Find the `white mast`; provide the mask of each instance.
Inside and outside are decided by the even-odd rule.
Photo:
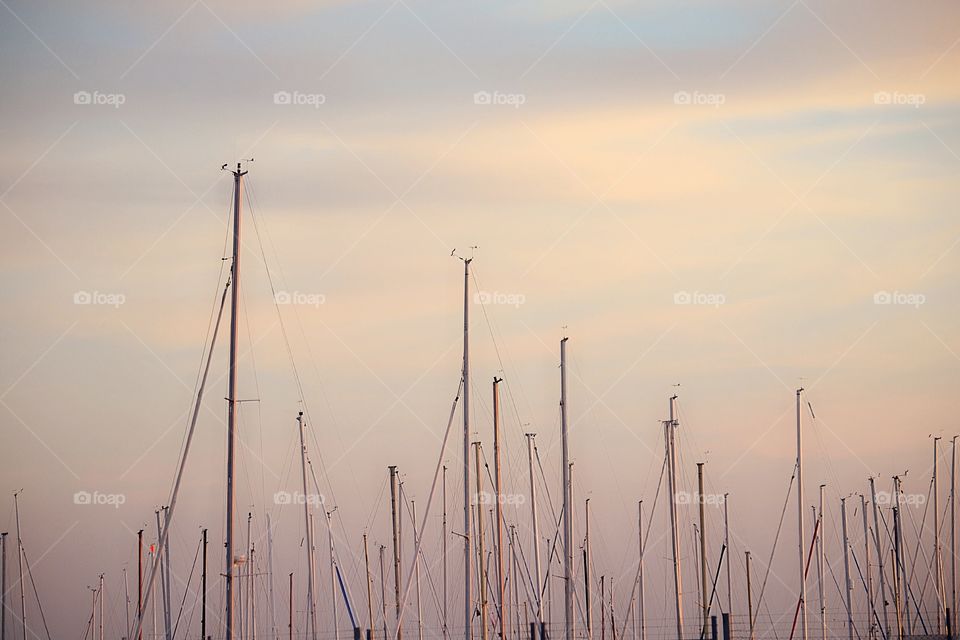
[[[957,633],[956,624],[957,618],[956,605],[957,607],[956,584],[956,577],[957,553],[955,529],[955,508],[956,500],[955,496],[956,484],[956,453],[957,435],[952,438],[951,465],[950,509],[951,517],[951,542],[950,546],[951,550],[950,558],[951,564],[951,605],[952,629],[955,635]]]
[[[701,638],[706,638],[709,621],[709,614],[710,604],[708,600],[707,567],[705,532],[705,515],[704,484],[703,471],[704,463],[697,463],[698,481],[698,493],[700,532],[700,561],[702,609],[702,617]]]
[[[934,572],[934,585],[936,596],[937,611],[936,618],[936,632],[939,636],[942,630],[944,611],[944,586],[942,570],[940,543],[939,514],[938,452],[938,444],[941,437],[933,437],[933,468],[932,473],[934,548],[933,556]]]
[[[496,528],[496,539],[498,570],[498,594],[499,616],[500,620],[499,633],[501,640],[506,637],[507,633],[508,608],[505,603],[504,592],[503,526],[501,462],[500,415],[499,386],[502,379],[493,377],[493,432],[496,502],[495,506]]]
[[[310,627],[312,640],[316,640],[317,635],[317,622],[315,596],[316,592],[315,576],[313,528],[310,507],[311,502],[308,492],[306,468],[307,461],[305,431],[305,424],[302,410],[297,417],[301,448],[301,459],[302,483],[304,506],[305,532],[308,557],[308,619]]]
[[[797,457],[796,461],[798,490],[797,494],[798,520],[799,590],[799,603],[801,620],[801,640],[807,640],[806,592],[805,577],[805,546],[804,523],[804,498],[802,476],[802,443],[801,420],[801,396],[803,387],[796,390],[796,416],[797,438]]]
[[[99,595],[99,625],[98,630],[99,640],[104,640],[104,595],[103,591],[104,581],[104,575],[102,572],[99,577],[99,587],[98,591]]]
[[[564,337],[560,341],[561,363],[561,426],[563,503],[563,513],[564,533],[563,537],[564,557],[564,608],[565,640],[573,640],[574,611],[573,606],[572,545],[573,528],[572,523],[572,493],[570,483],[567,412],[566,385],[566,345],[568,338]]]
[[[447,578],[448,568],[447,545],[447,505],[446,476],[447,468],[444,464],[442,474],[442,501],[443,505],[442,514],[442,577],[443,581],[442,588],[442,634],[443,640],[447,640],[448,636],[448,625],[447,608],[448,600],[447,596],[448,586]]]
[[[273,549],[272,526],[270,513],[266,513],[267,525],[268,563],[269,580],[268,585],[268,596],[270,608],[271,634],[271,640],[278,640],[274,594],[273,554]],[[205,637],[200,640],[206,640]]]
[[[233,535],[235,499],[234,492],[234,474],[237,395],[236,397],[238,329],[239,321],[238,315],[240,283],[241,222],[242,178],[247,172],[241,170],[241,165],[238,161],[236,170],[232,172],[234,176],[233,247],[231,266],[231,314],[227,405],[228,411],[227,429],[228,433],[227,455],[225,550],[226,554],[225,593],[226,606],[225,619],[225,640],[233,640],[234,606],[234,587],[233,583],[234,549]]]
[[[821,633],[821,638],[827,638],[826,609],[823,586],[824,564],[824,522],[823,518],[824,498],[824,489],[826,485],[821,484],[819,488],[819,511],[815,520],[818,530],[818,534],[816,543],[817,555],[818,583],[818,592],[820,613]]]
[[[415,557],[414,557],[416,592],[418,631],[418,640],[423,640],[423,626],[421,592],[421,576],[419,550],[419,542],[417,526],[417,518],[416,503],[414,499],[411,503],[413,527],[413,545]]]
[[[326,511],[326,519],[328,531],[329,562],[330,576],[331,602],[334,640],[338,640],[339,636],[337,616],[336,570],[334,540],[332,529],[332,513],[336,510],[336,506],[330,511]]]
[[[675,418],[674,409],[677,396],[673,395],[669,399],[669,418],[664,424],[665,450],[668,472],[668,480],[670,496],[669,504],[675,591],[675,607],[677,640],[683,640],[682,597],[682,586],[679,533],[678,528],[676,473],[675,431],[678,424]]]
[[[868,638],[873,638],[876,618],[875,604],[873,596],[872,575],[870,565],[870,539],[866,507],[866,499],[864,495],[860,493],[864,539],[866,590],[868,605],[868,613],[869,617],[868,630]]]
[[[487,590],[486,561],[484,547],[483,513],[482,509],[483,505],[481,498],[483,494],[481,467],[481,445],[479,441],[473,443],[476,463],[476,495],[477,511],[476,515],[477,527],[478,562],[479,582],[480,614],[481,636],[482,640],[487,640]]]
[[[639,640],[646,640],[645,615],[645,599],[644,560],[643,520],[642,500],[638,503],[638,518],[639,556],[639,625],[640,629],[639,634]]]
[[[394,590],[395,594],[396,640],[402,640],[401,617],[400,582],[401,576],[400,548],[399,535],[399,520],[397,512],[398,489],[397,484],[397,466],[389,466],[390,487],[391,495],[391,510],[394,568]]]
[[[464,264],[463,353],[462,381],[463,385],[463,486],[464,516],[463,525],[464,549],[464,640],[472,640],[472,565],[470,479],[470,419],[469,348],[469,266],[472,259],[463,259]]]
[[[729,493],[724,493],[724,539],[727,588],[727,613],[732,616],[732,593],[731,570],[731,554],[729,538],[729,526],[728,513]]]
[[[537,625],[536,634],[533,640],[542,635],[542,627],[544,619],[543,610],[543,592],[538,523],[536,500],[536,487],[533,462],[534,441],[535,433],[526,433],[527,442],[530,490],[530,496],[532,523],[533,547],[536,593],[536,617]]]
[[[884,637],[888,640],[890,639],[890,631],[888,615],[888,607],[886,585],[884,569],[884,554],[881,545],[878,508],[874,477],[870,477],[869,482],[871,494],[874,527],[873,536],[877,555],[881,602],[883,610]]]
[[[25,610],[25,597],[23,575],[23,547],[20,527],[20,523],[18,503],[18,495],[22,489],[14,493],[16,527],[17,533],[17,553],[18,557],[20,601],[21,622],[23,633],[23,640],[27,640],[27,626]]]
[[[848,640],[853,640],[854,632],[853,628],[852,607],[852,593],[849,568],[849,546],[847,530],[846,501],[845,497],[841,499],[841,520],[844,566],[844,574],[845,582],[844,591],[846,604]]]

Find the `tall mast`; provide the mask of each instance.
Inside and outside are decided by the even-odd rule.
[[[441,539],[442,555],[442,634],[443,640],[447,640],[448,634],[448,623],[447,610],[448,600],[447,596],[448,588],[448,574],[447,539],[448,535],[447,528],[447,507],[446,476],[447,468],[444,464],[442,471],[442,534]]]
[[[104,595],[103,591],[104,581],[104,575],[102,572],[99,576],[99,586],[98,590],[99,594],[99,625],[98,630],[99,640],[104,640]]]
[[[564,608],[565,640],[573,640],[574,613],[573,609],[572,542],[573,529],[572,522],[572,497],[568,441],[567,407],[566,390],[566,345],[568,338],[564,337],[560,341],[561,361],[561,425],[562,459],[563,507],[563,515],[564,533],[563,537],[564,557]]]
[[[269,583],[268,581],[268,595],[270,610],[270,615],[271,629],[270,640],[278,640],[277,636],[276,615],[274,595],[274,579],[273,556],[273,531],[270,513],[266,513],[267,523],[268,564]]]
[[[476,480],[477,512],[476,516],[477,528],[477,542],[479,558],[478,558],[480,610],[481,636],[482,640],[487,640],[487,595],[486,591],[487,581],[485,567],[486,567],[484,545],[484,540],[482,502],[480,498],[483,494],[482,483],[480,446],[480,442],[473,442],[476,464]]]
[[[726,572],[727,590],[727,613],[732,615],[732,592],[730,552],[729,529],[728,509],[729,499],[729,493],[724,493],[724,545],[725,557],[724,559]]]
[[[940,437],[933,437],[933,466],[932,473],[934,550],[933,551],[934,577],[934,586],[936,597],[936,634],[941,635],[943,622],[944,592],[940,547],[939,506],[938,457],[938,446]]]
[[[233,246],[231,266],[231,309],[227,411],[227,428],[228,434],[227,453],[226,506],[226,534],[225,550],[226,554],[225,591],[226,606],[225,619],[225,640],[233,640],[234,602],[233,568],[234,564],[234,511],[235,505],[234,482],[237,390],[237,355],[239,315],[241,232],[242,178],[247,172],[242,170],[238,161],[236,170],[232,171],[234,178]]]
[[[639,638],[634,640],[646,640],[645,613],[645,598],[644,559],[643,519],[642,499],[638,505],[638,527],[639,549],[639,609],[638,613],[639,621]]]
[[[142,640],[142,627],[143,605],[143,536],[144,530],[140,529],[137,533],[138,537],[138,606],[137,604],[138,619],[140,625],[138,633],[138,640]],[[204,637],[200,640],[206,640]]]
[[[702,620],[701,638],[706,638],[709,621],[709,609],[707,575],[707,569],[705,523],[705,508],[703,471],[704,463],[697,463],[698,483],[698,495],[700,530],[700,557]]]
[[[365,569],[365,576],[367,600],[368,620],[368,628],[369,640],[374,640],[374,626],[372,602],[372,579],[369,566],[369,558],[367,534],[365,532],[362,537],[363,541]]]
[[[844,590],[846,605],[847,621],[848,639],[853,640],[854,632],[853,628],[852,607],[852,593],[849,566],[849,544],[847,531],[846,498],[841,498],[841,521],[843,549],[845,583]]]
[[[866,499],[864,495],[860,493],[864,541],[866,584],[866,590],[868,605],[869,622],[868,625],[868,638],[873,638],[876,618],[875,604],[873,596],[872,576],[870,564],[870,539],[867,515],[866,510]]]
[[[677,426],[677,422],[674,415],[676,395],[669,397],[669,419],[664,423],[665,451],[668,470],[668,480],[670,496],[669,504],[675,591],[675,607],[677,640],[683,640],[682,597],[682,587],[679,532],[678,527],[676,473],[675,431]]]
[[[544,619],[543,606],[543,592],[538,523],[536,500],[536,486],[534,473],[533,458],[535,433],[525,433],[527,441],[528,462],[529,472],[532,527],[534,564],[536,592],[536,615],[537,627],[536,634],[541,634]],[[536,640],[535,636],[532,640]]]
[[[754,622],[752,596],[751,581],[751,555],[750,551],[745,551],[746,575],[747,596],[749,627],[749,640],[754,640],[755,636],[754,631]]]
[[[383,545],[379,545],[379,561],[380,573],[381,595],[381,614],[383,629],[383,635],[385,640],[389,637],[387,629],[387,611],[385,586],[384,553],[387,548]]]
[[[464,550],[464,640],[472,640],[472,564],[470,479],[470,416],[469,349],[469,270],[471,259],[464,259],[463,340],[463,365],[462,372],[463,394],[463,490],[464,512],[463,526]]]
[[[2,562],[2,567],[0,567],[0,640],[6,640],[6,599],[7,551],[7,531],[0,533],[0,547],[2,547],[2,558],[0,558],[0,562]]]
[[[955,530],[956,482],[956,463],[957,457],[956,452],[957,436],[955,435],[952,440],[951,461],[950,514],[951,512],[951,530],[950,534],[951,542],[950,546],[951,552],[950,556],[951,568],[951,602],[952,629],[954,634],[957,634],[957,614],[956,609],[957,605],[956,584],[957,551]]]
[[[824,548],[824,522],[823,518],[824,498],[824,491],[825,485],[821,484],[819,488],[819,510],[814,523],[818,531],[818,535],[816,543],[817,555],[818,583],[818,592],[820,613],[821,633],[821,638],[827,638],[826,608],[823,585],[823,579],[825,567]]]
[[[19,571],[18,580],[19,581],[21,622],[23,635],[23,640],[27,640],[27,624],[25,610],[25,598],[23,568],[23,548],[20,525],[18,501],[18,495],[22,490],[14,492],[15,512],[15,516],[17,536],[17,544],[18,566]]]
[[[588,497],[585,501],[584,521],[585,531],[584,554],[584,596],[587,634],[587,640],[593,640],[593,625],[591,585],[591,568],[592,560],[590,540],[590,500]],[[601,591],[601,621],[603,621],[603,595]]]
[[[877,502],[877,497],[874,478],[870,476],[869,480],[873,517],[874,529],[873,533],[875,549],[877,555],[881,602],[883,611],[884,639],[890,640],[890,629],[888,615],[888,609],[887,594],[884,567],[885,558],[881,545],[879,518],[879,510]]]
[[[499,383],[503,380],[494,376],[493,381],[493,431],[496,502],[495,506],[496,528],[496,539],[498,570],[498,599],[500,624],[499,629],[499,635],[502,640],[506,635],[508,615],[508,608],[505,604],[504,593],[503,527],[502,498],[501,457]]]
[[[806,586],[805,581],[805,559],[804,510],[804,497],[802,475],[802,442],[801,419],[801,396],[803,387],[796,390],[796,420],[797,442],[797,457],[796,461],[798,490],[797,494],[798,516],[798,553],[799,561],[798,565],[799,577],[799,602],[801,618],[801,640],[807,640]]]
[[[332,514],[336,507],[334,509],[326,512],[326,518],[328,533],[329,568],[330,574],[331,603],[334,640],[338,640],[339,636],[337,616],[336,569],[334,539],[332,531]]]
[[[898,508],[895,513],[895,521],[897,525],[895,529],[895,535],[897,566],[900,572],[899,587],[902,604],[902,610],[903,621],[907,635],[913,635],[910,608],[910,584],[906,568],[906,552],[904,544],[903,527],[903,515],[901,507],[904,503],[901,498],[901,480],[899,476],[894,476],[894,501]]]
[[[414,559],[417,609],[418,631],[418,640],[423,640],[423,619],[421,593],[421,575],[419,551],[419,542],[418,537],[416,504],[415,500],[411,502],[413,529],[413,539]]]
[[[396,633],[396,640],[401,640],[402,636],[401,621],[400,581],[401,577],[399,535],[398,531],[399,527],[399,522],[397,510],[397,466],[388,466],[389,471],[391,498],[392,535],[393,545],[395,601]]]
[[[289,575],[288,600],[288,640],[292,640],[293,636],[293,615],[294,603],[293,588],[294,574],[292,571]]]
[[[205,527],[202,532],[202,563],[201,586],[201,640],[207,640],[206,631],[206,608],[207,586],[207,553],[208,531]]]
[[[308,604],[308,618],[312,640],[316,640],[317,634],[317,621],[315,595],[316,593],[314,551],[313,526],[311,514],[306,472],[307,456],[305,432],[305,423],[302,410],[297,417],[298,426],[301,449],[301,471],[304,506],[305,534],[307,547],[308,561]]]

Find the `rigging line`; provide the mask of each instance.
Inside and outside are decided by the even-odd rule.
[[[169,532],[185,467],[196,424],[211,363],[212,357],[230,283],[229,279],[223,292],[215,326],[211,338],[210,347],[198,391],[188,432],[181,455],[180,463],[176,475],[167,514],[167,519],[158,544],[158,549],[164,548]],[[155,582],[156,576],[160,562],[161,554],[157,553],[154,558],[148,577],[142,606],[137,616],[133,631],[126,637],[131,638],[137,637],[142,627],[144,612],[148,606]]]
[[[773,559],[782,528],[783,523],[794,481],[796,478],[797,465],[795,464],[788,486],[775,537],[767,564],[766,572],[761,587],[760,593],[757,602],[758,606],[763,601],[763,597],[771,569]],[[752,622],[756,623],[756,616]]]
[[[272,272],[267,264],[265,251],[257,220],[259,214],[254,212],[255,206],[249,206],[250,213],[266,273],[285,346],[290,363],[301,404],[306,415],[308,428],[316,446],[317,456],[320,467],[330,493],[336,504],[337,500],[333,484],[329,476],[327,468],[319,442],[313,429],[314,422],[305,395],[302,381],[279,305]],[[294,307],[293,313],[304,338],[308,354],[312,355],[302,324]],[[338,510],[337,517],[342,533],[346,534],[346,528],[341,514]],[[328,409],[336,427],[336,422],[332,409],[327,401]],[[248,188],[253,198],[253,194],[248,182]],[[321,387],[321,392],[325,399],[326,396]]]
[[[180,607],[171,637],[175,638],[184,609],[185,602],[191,586],[196,567],[203,541],[201,538],[197,545],[195,555],[187,581],[184,590],[183,596]]]
[[[656,512],[656,508],[661,489],[667,462],[666,456],[664,456],[660,474],[654,498],[653,505],[649,512],[645,533],[640,551],[640,557],[642,557],[645,551],[651,533],[653,516]],[[629,600],[631,609],[635,600],[639,583],[641,570],[641,564],[638,559],[637,571],[633,583]],[[626,628],[627,621],[625,619],[620,631],[620,637],[623,638]]]
[[[47,636],[47,640],[50,640],[50,635],[41,601],[34,580],[29,562],[27,558],[26,550],[21,544],[20,546],[24,561],[27,568],[27,572],[30,580],[34,596],[36,600],[43,624],[45,632]]]
[[[426,526],[436,489],[442,466],[447,443],[456,412],[457,405],[460,399],[460,395],[464,388],[463,376],[461,376],[456,395],[452,403],[447,425],[434,472],[431,487],[426,506],[421,522],[420,529],[417,533],[417,543],[414,555],[414,560],[409,569],[401,603],[401,613],[397,620],[394,640],[399,636],[403,617],[412,584],[412,579],[417,556],[420,552],[423,542],[423,532]]]

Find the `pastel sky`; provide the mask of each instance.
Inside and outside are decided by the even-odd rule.
[[[303,524],[296,507],[276,505],[274,493],[298,490],[296,363],[314,438],[310,446],[353,597],[363,601],[362,533],[369,531],[371,547],[389,542],[387,465],[399,465],[406,495],[424,511],[461,365],[462,264],[450,252],[475,256],[472,304],[473,423],[487,456],[492,456],[490,381],[504,376],[505,479],[510,493],[528,496],[525,432],[535,432],[553,502],[559,501],[559,339],[570,336],[570,406],[578,537],[583,531],[582,499],[592,500],[596,573],[614,577],[618,605],[628,601],[637,558],[636,501],[652,506],[660,472],[668,395],[680,395],[682,485],[691,490],[702,461],[711,493],[729,493],[734,581],[742,585],[744,550],[765,570],[794,461],[794,388],[807,386],[805,490],[812,506],[818,485],[827,484],[827,553],[839,561],[839,498],[866,491],[871,474],[885,491],[904,470],[909,494],[927,493],[936,435],[947,469],[950,438],[958,431],[960,217],[960,7],[955,2],[677,1],[428,2],[413,0],[262,3],[208,0],[138,3],[0,1],[0,261],[1,529],[14,532],[12,493],[19,489],[24,545],[53,638],[80,637],[89,614],[89,586],[105,572],[109,636],[123,632],[123,567],[135,573],[136,530],[155,538],[154,510],[167,500],[222,270],[232,182],[219,166],[249,157],[252,216],[245,219],[240,393],[242,404],[239,507],[265,549],[266,512],[274,518],[277,590],[296,572],[298,628],[302,630]],[[222,571],[226,342],[218,347],[173,533],[177,605],[186,586],[201,527],[210,527],[212,572]],[[795,589],[795,510],[789,509],[764,599],[779,630]],[[670,620],[667,524],[662,494],[651,523],[648,616]],[[681,509],[690,607],[696,595],[693,507]],[[452,522],[460,511],[456,422],[446,455]],[[433,503],[425,546],[432,581],[439,580],[439,504]],[[78,490],[124,496],[121,507],[73,504]],[[707,529],[712,562],[720,554],[722,511],[711,505]],[[530,545],[527,507],[511,507],[522,545]],[[45,638],[35,603],[27,600],[28,635]],[[213,586],[210,610],[222,611],[222,588]],[[737,586],[733,613],[745,614],[745,595]],[[436,626],[435,592],[430,591],[426,619]],[[451,570],[459,576],[461,557],[451,551]],[[276,290],[296,303],[273,305]],[[198,615],[183,624],[199,634]]]

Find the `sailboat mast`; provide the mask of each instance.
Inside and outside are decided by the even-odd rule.
[[[951,463],[951,474],[950,505],[951,523],[950,534],[951,542],[950,546],[951,552],[950,556],[951,568],[951,610],[952,624],[951,628],[956,635],[957,631],[956,623],[957,619],[956,573],[957,557],[956,537],[955,533],[956,479],[956,463],[957,457],[956,453],[957,435],[952,438]]]
[[[565,640],[573,640],[574,610],[573,612],[572,541],[573,529],[571,483],[569,458],[567,412],[566,389],[566,345],[568,338],[564,337],[560,341],[561,363],[561,425],[562,459],[563,507],[563,516],[564,532],[563,537],[564,559],[563,573],[564,577],[564,612]]]
[[[334,640],[339,640],[339,635],[337,617],[336,571],[334,539],[332,531],[332,517],[333,510],[325,512],[328,532],[328,543],[329,561],[332,620],[334,636]]]
[[[418,533],[417,526],[417,519],[416,502],[412,499],[411,504],[413,527],[413,538],[414,560],[415,577],[417,612],[418,630],[418,640],[423,640],[423,614],[421,592],[421,574]]]
[[[683,640],[682,597],[682,587],[679,532],[678,528],[676,472],[675,433],[677,425],[674,413],[677,395],[669,397],[669,419],[664,423],[665,453],[668,471],[668,479],[670,496],[669,508],[671,527],[672,549],[675,591],[675,607],[677,640]]]
[[[448,529],[447,516],[446,465],[444,465],[442,471],[442,537],[441,541],[442,551],[442,634],[443,640],[447,640],[448,634],[448,619],[447,615],[448,599],[448,566],[447,545]]]
[[[462,452],[464,517],[463,522],[464,550],[464,640],[472,640],[472,562],[470,480],[470,405],[469,360],[469,268],[471,259],[464,259],[463,340],[463,368],[462,372],[463,394],[463,448]]]
[[[374,640],[374,635],[373,629],[374,627],[372,601],[372,579],[369,564],[369,556],[367,535],[365,532],[362,537],[363,541],[365,570],[365,576],[367,600],[368,620],[368,636],[369,640]]]
[[[932,475],[934,548],[933,553],[934,575],[934,587],[936,595],[936,634],[941,635],[944,613],[943,609],[944,603],[944,589],[941,558],[940,543],[939,508],[938,448],[940,437],[933,437],[933,462]]]
[[[310,512],[310,502],[307,485],[305,424],[302,410],[297,417],[298,427],[301,449],[301,471],[304,507],[305,533],[308,558],[308,603],[309,621],[312,640],[316,640],[317,629],[315,595],[316,591],[315,580],[314,546],[312,520]]]
[[[732,615],[732,590],[730,552],[729,527],[728,511],[729,499],[729,493],[725,493],[723,497],[724,499],[724,546],[725,556],[723,560],[725,564],[727,588],[727,613]]]
[[[399,522],[397,511],[397,477],[396,466],[389,466],[392,529],[394,572],[395,609],[396,623],[397,627],[395,636],[396,640],[402,640],[401,619],[400,580],[401,565],[400,560],[399,532],[398,534]]]
[[[754,640],[755,636],[754,631],[753,601],[752,598],[751,571],[751,551],[745,551],[745,564],[747,596],[749,626],[749,640]]]
[[[866,499],[864,495],[860,493],[864,541],[866,584],[866,592],[868,604],[869,623],[868,624],[868,638],[874,638],[874,633],[876,618],[875,603],[873,595],[872,576],[870,564],[870,539],[866,507]]]
[[[526,433],[527,440],[530,492],[534,562],[536,593],[536,617],[537,625],[536,634],[542,634],[542,627],[544,619],[543,606],[543,596],[542,573],[539,540],[539,533],[536,500],[536,486],[534,473],[533,458],[535,433]],[[535,636],[532,640],[536,640]]]
[[[633,640],[646,640],[645,609],[645,595],[644,558],[643,523],[643,512],[642,503],[642,499],[638,504],[638,527],[639,549],[639,583],[638,606],[639,637]]]
[[[849,545],[847,529],[846,498],[841,498],[841,520],[844,566],[844,575],[845,581],[844,592],[846,607],[847,620],[848,640],[853,640],[854,632],[853,628],[852,607],[852,593],[849,566]]]
[[[881,544],[879,521],[879,510],[877,502],[877,497],[874,478],[870,476],[869,480],[873,517],[874,529],[873,534],[876,554],[877,554],[880,596],[883,612],[884,638],[889,640],[890,636],[890,630],[888,614],[888,608],[886,584],[884,568],[884,555]]]
[[[233,582],[234,574],[234,533],[233,526],[235,502],[234,487],[234,465],[235,461],[237,357],[239,315],[241,228],[242,178],[247,172],[241,170],[241,165],[238,161],[236,170],[232,172],[234,177],[233,240],[233,249],[231,265],[231,302],[227,414],[227,430],[228,434],[227,453],[225,552],[226,556],[225,587],[226,610],[225,615],[225,640],[234,640],[234,586]]]
[[[801,396],[803,387],[796,390],[796,420],[797,442],[797,454],[796,465],[798,489],[797,496],[798,516],[799,598],[801,630],[801,640],[807,640],[806,586],[805,581],[805,554],[804,549],[805,545],[804,522],[804,497],[802,475],[802,442],[801,419]]]
[[[7,531],[0,533],[0,548],[2,548],[2,557],[0,557],[0,562],[2,562],[2,567],[0,567],[0,640],[6,640],[6,599],[7,551]]]
[[[703,468],[705,463],[697,463],[698,483],[699,520],[700,524],[700,558],[702,619],[701,638],[707,638],[707,629],[709,622],[709,614],[710,604],[708,599],[707,569],[705,523],[705,508],[704,485]]]
[[[585,500],[584,520],[585,532],[583,557],[584,561],[584,596],[587,638],[589,640],[593,640],[593,623],[591,585],[591,568],[592,561],[590,539],[590,497]],[[601,591],[601,622],[603,619],[603,595]]]
[[[202,556],[201,597],[202,601],[201,606],[201,640],[207,640],[206,631],[206,609],[207,587],[207,554],[208,532],[207,528],[204,528],[202,534]]]
[[[27,640],[27,623],[25,611],[25,596],[23,574],[23,549],[20,524],[18,501],[18,496],[20,491],[14,492],[15,512],[15,516],[17,536],[17,547],[19,579],[21,622],[23,634],[23,640]]]
[[[480,498],[483,494],[481,467],[481,457],[480,442],[474,442],[475,462],[476,466],[477,526],[477,541],[479,558],[478,558],[480,610],[481,640],[487,640],[487,582],[485,569],[486,565],[485,559],[483,521],[482,502]]]
[[[499,384],[503,380],[494,376],[493,381],[493,430],[496,502],[495,506],[496,528],[496,539],[498,570],[498,598],[500,626],[499,633],[501,640],[506,637],[507,623],[509,619],[508,612],[504,597],[503,529],[501,461],[500,418]]]
[[[819,510],[815,519],[815,525],[818,531],[818,537],[816,542],[818,575],[817,580],[820,612],[821,638],[827,638],[826,608],[823,585],[823,580],[825,568],[824,557],[824,522],[823,518],[824,498],[824,491],[825,485],[821,484],[819,488]]]

